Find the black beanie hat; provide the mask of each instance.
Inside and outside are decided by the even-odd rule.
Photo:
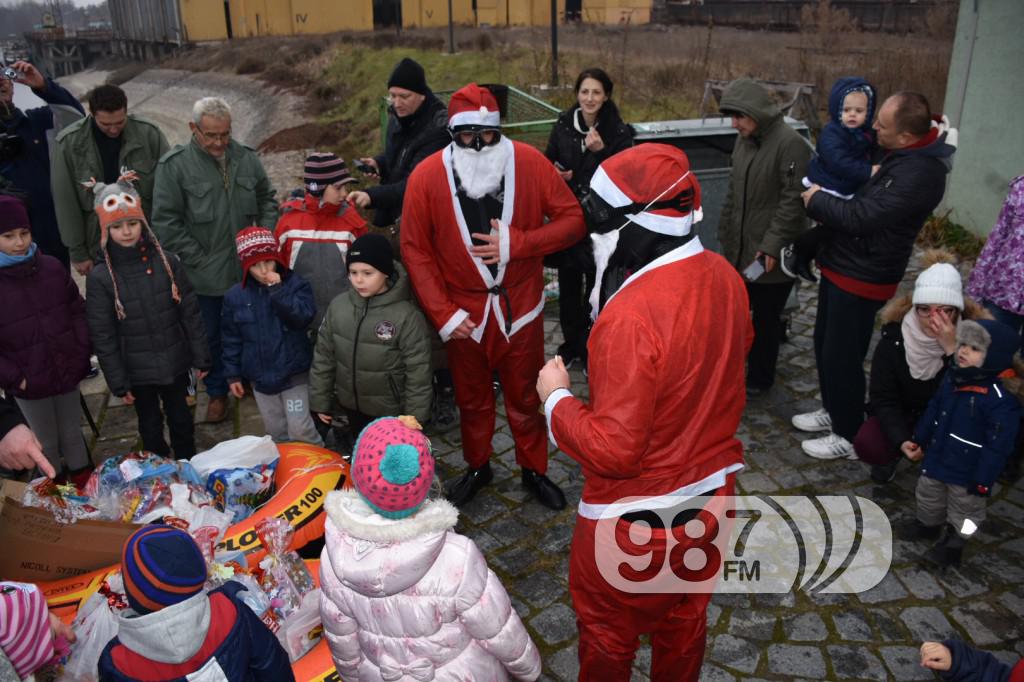
[[[357,262],[367,263],[390,278],[394,276],[395,271],[393,257],[393,251],[389,240],[381,234],[369,233],[357,238],[348,249],[346,261],[346,268]]]
[[[415,61],[407,57],[401,60],[396,66],[390,76],[387,85],[388,88],[397,87],[412,91],[426,96],[429,90],[426,82],[424,68]]]

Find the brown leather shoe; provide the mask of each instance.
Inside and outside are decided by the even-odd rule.
[[[210,398],[205,421],[208,423],[219,423],[224,421],[227,416],[227,409],[228,405],[226,396],[215,396]]]

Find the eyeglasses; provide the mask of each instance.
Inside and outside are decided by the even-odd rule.
[[[925,317],[929,316],[935,312],[940,312],[948,317],[951,317],[958,312],[958,309],[952,306],[924,305],[916,305],[915,308],[916,313],[920,316]]]
[[[196,125],[195,130],[201,137],[207,140],[217,142],[228,142],[231,137],[231,130],[229,129],[223,133],[207,133],[197,126]]]

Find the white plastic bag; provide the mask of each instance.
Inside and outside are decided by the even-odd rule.
[[[320,589],[318,588],[305,594],[300,607],[285,618],[276,634],[280,642],[288,654],[291,662],[295,662],[315,646],[322,636],[322,626],[319,606],[320,598]]]
[[[242,436],[238,438],[220,443],[211,449],[198,454],[190,460],[192,466],[204,481],[208,478],[210,472],[218,469],[247,468],[268,464],[279,458],[279,453],[271,437]]]
[[[104,595],[98,592],[90,597],[82,607],[76,617],[72,627],[76,635],[76,642],[72,644],[69,658],[60,677],[58,682],[95,682],[98,678],[98,662],[105,647],[118,633],[118,624],[116,615],[112,612]]]

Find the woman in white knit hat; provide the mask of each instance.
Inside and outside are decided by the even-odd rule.
[[[914,426],[938,387],[950,358],[956,350],[956,327],[959,319],[991,318],[980,304],[963,295],[961,275],[951,263],[953,256],[941,250],[925,254],[924,263],[933,263],[916,278],[913,292],[894,298],[879,312],[882,323],[881,336],[872,359],[869,386],[868,418],[858,431],[853,444],[857,457],[871,465],[871,477],[877,483],[886,483],[894,478],[900,457],[900,444],[910,439]]]

